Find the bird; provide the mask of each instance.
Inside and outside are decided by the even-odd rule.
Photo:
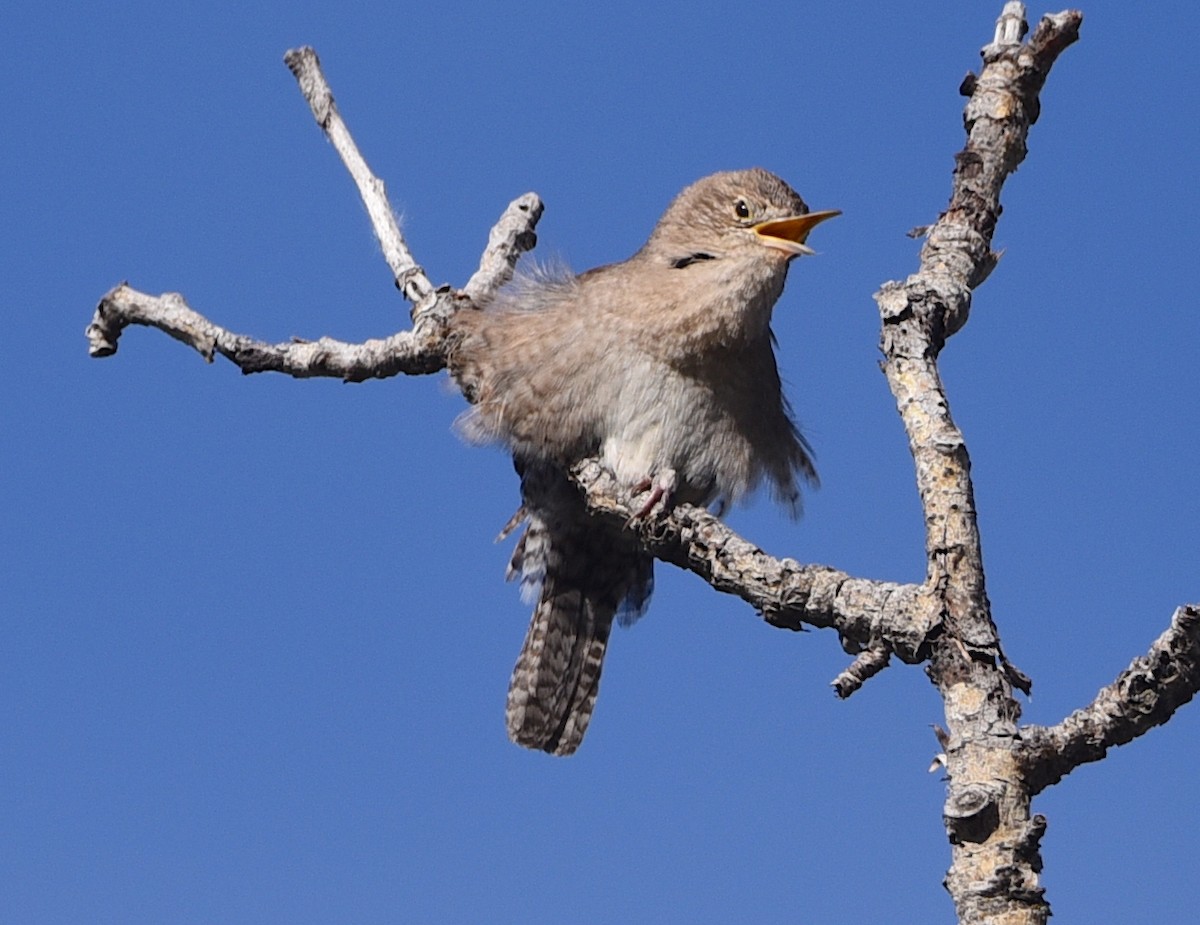
[[[683,503],[713,507],[719,514],[766,482],[777,500],[798,517],[802,483],[818,483],[811,448],[798,429],[780,383],[770,322],[793,258],[814,253],[805,243],[811,229],[840,211],[812,211],[784,180],[761,168],[712,174],[688,186],[672,200],[642,247],[628,259],[579,274],[536,270],[514,280],[486,304],[458,311],[451,322],[447,365],[471,405],[457,426],[470,442],[499,444],[510,452],[521,481],[522,505],[502,536],[526,523],[507,570],[535,609],[508,688],[506,728],[514,743],[560,756],[575,753],[591,720],[612,624],[630,624],[644,613],[653,588],[653,560],[632,530],[593,519],[569,473],[572,464],[596,456],[627,489],[649,492],[634,521]]]

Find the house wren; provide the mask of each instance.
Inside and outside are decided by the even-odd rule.
[[[500,442],[513,453],[528,522],[508,570],[537,605],[509,689],[506,714],[509,736],[521,745],[565,756],[576,750],[590,720],[612,621],[631,622],[643,613],[651,592],[653,561],[630,532],[593,520],[566,472],[572,463],[597,454],[626,486],[651,489],[640,517],[676,502],[726,507],[766,480],[778,500],[798,512],[799,480],[816,481],[809,448],[794,423],[781,389],[769,323],[793,257],[813,253],[804,243],[811,228],[839,212],[812,212],[783,180],[761,169],[714,174],[688,187],[671,203],[644,246],[628,260],[579,274],[522,278],[481,310],[463,310],[454,318],[449,366],[474,406],[460,422],[465,434],[477,442]]]

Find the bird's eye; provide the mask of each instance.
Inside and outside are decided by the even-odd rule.
[[[739,198],[735,203],[734,207],[735,213],[739,219],[748,219],[750,216],[750,208],[744,199]]]

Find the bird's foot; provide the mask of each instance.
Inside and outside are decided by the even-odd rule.
[[[649,495],[643,505],[627,522],[627,526],[632,527],[647,518],[657,508],[659,514],[664,514],[671,509],[674,492],[677,486],[677,476],[675,470],[667,468],[659,471],[656,476],[644,478],[633,487],[634,496],[649,490]]]

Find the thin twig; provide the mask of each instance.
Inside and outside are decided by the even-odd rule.
[[[339,155],[355,183],[397,287],[414,306],[414,310],[433,295],[434,288],[424,271],[412,257],[387,198],[384,182],[372,173],[339,113],[331,90],[323,74],[317,54],[313,48],[305,46],[287,52],[283,59],[292,72],[319,125]]]

